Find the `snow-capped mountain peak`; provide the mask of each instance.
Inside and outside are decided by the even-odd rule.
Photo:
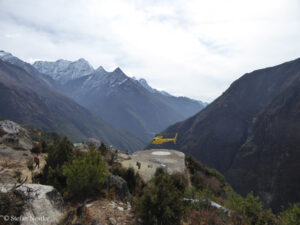
[[[61,83],[65,83],[71,80],[85,76],[90,74],[94,72],[95,71],[91,65],[90,66],[89,62],[82,58],[72,62],[67,60],[61,59],[54,62],[44,61],[38,61],[34,62],[33,66],[42,73],[48,75],[54,79],[60,81]]]
[[[0,59],[4,61],[23,68],[23,69],[27,70],[28,68],[27,69],[25,68],[27,63],[16,57],[10,53],[8,52],[6,52],[2,50],[0,50]]]

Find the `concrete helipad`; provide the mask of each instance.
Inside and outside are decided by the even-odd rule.
[[[163,149],[155,149],[149,150],[138,151],[133,154],[128,156],[123,154],[122,160],[121,162],[122,166],[127,168],[131,167],[138,171],[141,176],[145,181],[149,181],[153,176],[157,168],[161,167],[165,169],[169,174],[179,173],[184,174],[185,172],[185,154],[181,152],[175,150]],[[137,162],[141,163],[140,164],[140,170],[138,167]]]
[[[172,153],[165,151],[156,151],[151,153],[153,154],[151,155],[156,155],[161,156],[165,155],[169,155]]]

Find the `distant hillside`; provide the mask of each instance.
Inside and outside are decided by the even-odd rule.
[[[299,177],[300,165],[300,69],[299,72],[292,77],[286,82],[287,88],[279,95],[270,102],[267,107],[258,114],[245,143],[239,150],[230,168],[227,173],[228,178],[237,190],[241,190],[242,194],[246,194],[247,190],[256,190],[266,204],[279,211],[281,205],[287,205],[291,202],[300,201],[300,181]]]
[[[74,141],[81,141],[87,138],[92,137],[98,138],[108,144],[112,144],[118,148],[136,150],[143,147],[143,142],[131,135],[110,125],[99,117],[93,114],[69,98],[62,95],[46,86],[43,82],[19,67],[4,62],[0,60],[0,118],[9,119],[30,127],[37,128],[47,131],[55,131],[62,135],[66,135]]]
[[[154,134],[166,128],[171,124],[185,119],[205,108],[200,102],[182,97],[176,97],[162,93],[158,91],[155,92],[150,90],[151,87],[146,88],[138,81],[127,76],[122,70],[118,68],[112,72],[107,72],[101,67],[93,73],[87,76],[82,77],[70,81],[65,84],[65,93],[93,112],[99,115],[107,121],[112,124],[130,132],[144,141],[148,142],[153,138]]]
[[[300,201],[299,193],[300,183],[295,171],[299,171],[300,159],[300,118],[299,114],[300,66],[300,58],[274,67],[258,70],[243,76],[232,84],[226,92],[198,114],[184,121],[171,126],[160,134],[172,137],[177,132],[179,133],[178,144],[168,144],[162,147],[175,148],[192,155],[206,164],[219,170],[224,173],[231,184],[240,193],[245,194],[252,190],[260,196],[266,205],[278,210],[281,204],[285,205],[289,202]]]

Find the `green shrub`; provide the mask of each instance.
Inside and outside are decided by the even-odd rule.
[[[107,173],[105,165],[102,159],[101,153],[94,150],[92,150],[87,153],[88,154],[76,156],[72,161],[71,165],[63,165],[63,173],[66,177],[68,194],[72,197],[79,195],[83,197],[87,197],[96,195],[99,192],[107,178]]]
[[[40,150],[44,153],[48,152],[47,149],[48,145],[47,145],[46,141],[43,140],[41,143],[41,147],[42,149]]]
[[[218,201],[216,197],[213,192],[209,189],[207,188],[205,188],[196,192],[195,199],[199,199],[200,200],[205,199],[209,199],[217,202]]]
[[[224,186],[226,183],[225,178],[220,172],[215,169],[209,168],[207,168],[207,172],[206,172],[209,176],[213,176],[216,177]]]
[[[199,173],[199,172],[194,173],[196,174],[191,175],[191,182],[194,187],[198,189],[200,189],[200,190],[205,188],[205,185]]]
[[[21,216],[24,210],[24,207],[25,203],[21,195],[13,192],[3,193],[0,192],[0,224],[7,225],[16,225],[20,224],[20,221],[15,220],[11,220],[12,218],[16,218]],[[3,216],[9,216],[8,219],[7,219]]]
[[[33,154],[37,154],[41,153],[41,148],[37,145],[35,146],[31,149],[31,151]]]
[[[20,183],[21,181],[22,172],[18,170],[14,172],[14,176],[13,177],[17,179],[17,182]]]
[[[34,163],[33,160],[31,160],[27,161],[26,165],[27,163],[27,168],[31,171],[33,171],[34,167]]]
[[[63,174],[62,170],[62,166],[66,163],[70,162],[72,160],[73,156],[73,144],[65,137],[60,140],[57,141],[52,145],[48,148],[48,156],[46,159],[46,164],[41,174],[37,174],[35,177],[42,184],[52,185],[53,186],[61,192],[65,192],[64,191],[66,187],[66,178]]]
[[[177,176],[172,176],[168,174],[161,169],[157,169],[154,177],[148,185],[148,186],[144,188],[144,192],[137,200],[135,206],[139,216],[142,220],[142,224],[161,225],[174,225],[179,224],[184,214],[185,210],[183,196],[185,188],[185,184],[182,179]]]
[[[277,220],[275,215],[273,214],[271,210],[263,210],[263,207],[261,202],[258,196],[256,197],[254,196],[252,192],[250,192],[247,196],[246,198],[242,198],[241,196],[237,195],[232,196],[226,203],[226,207],[236,212],[241,215],[244,220],[250,225],[275,225],[277,224]]]
[[[300,204],[298,203],[293,204],[289,205],[288,209],[287,209],[279,214],[279,224],[286,225],[299,225],[300,223]]]
[[[99,148],[98,149],[102,154],[103,156],[107,154],[106,153],[108,152],[108,150],[106,146],[102,141],[101,144]]]
[[[252,225],[256,225],[261,215],[263,208],[261,201],[260,201],[258,196],[256,197],[254,196],[252,192],[250,192],[242,203],[244,203],[241,205],[241,209],[240,213],[247,218],[248,223]]]
[[[34,141],[40,142],[44,141],[48,144],[53,144],[55,142],[60,140],[60,136],[57,134],[53,132],[41,132],[41,136],[38,135],[38,130],[26,127],[26,128],[29,132],[30,138]]]
[[[196,173],[198,171],[200,171],[204,169],[204,165],[203,165],[199,162],[195,160],[192,156],[186,156],[185,161],[187,167],[192,175]]]
[[[60,140],[55,142],[51,147],[50,145],[48,156],[46,160],[46,163],[53,168],[60,167],[66,162],[70,161],[72,159],[73,151],[73,145],[65,136],[64,138]]]
[[[109,170],[112,174],[117,175],[123,178],[127,183],[129,190],[131,194],[135,195],[141,192],[142,189],[145,185],[139,174],[135,172],[136,171],[132,168],[131,167],[127,169],[126,168],[118,167],[113,167]]]
[[[260,225],[278,225],[278,221],[276,216],[273,214],[271,209],[266,210],[262,211],[260,216],[259,221],[257,224]],[[284,225],[286,224],[281,224]]]
[[[227,185],[224,177],[220,172],[215,169],[211,168],[209,168],[205,166],[196,160],[191,156],[187,156],[185,161],[186,163],[186,165],[192,175],[197,175],[198,172],[202,172],[203,173],[207,176],[213,176],[217,178],[222,184],[223,186]],[[195,182],[197,182],[196,179],[198,178],[194,178],[195,180]]]

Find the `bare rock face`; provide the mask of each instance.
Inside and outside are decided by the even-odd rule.
[[[19,133],[20,129],[21,129],[20,125],[12,121],[6,120],[2,121],[0,121],[0,128],[6,133],[15,134]]]
[[[33,146],[32,140],[31,139],[27,130],[23,128],[18,124],[12,121],[8,120],[2,120],[4,121],[0,121],[0,144],[5,144],[5,145],[13,147],[14,149],[23,150],[30,150]]]
[[[21,195],[25,202],[24,210],[20,218],[15,218],[19,220],[21,225],[51,225],[58,224],[62,218],[64,209],[64,203],[62,197],[58,191],[54,187],[46,185],[34,184],[26,184],[16,189],[16,192]],[[12,185],[3,185],[0,189],[0,191],[5,193],[10,190]]]
[[[87,145],[96,147],[96,148],[100,147],[101,143],[101,141],[95,138],[89,138],[87,142]]]
[[[126,198],[130,198],[131,196],[130,192],[129,191],[127,183],[122,177],[110,174],[107,179],[106,184],[107,190],[109,190],[114,187],[115,193],[117,200],[121,201],[125,199]]]

